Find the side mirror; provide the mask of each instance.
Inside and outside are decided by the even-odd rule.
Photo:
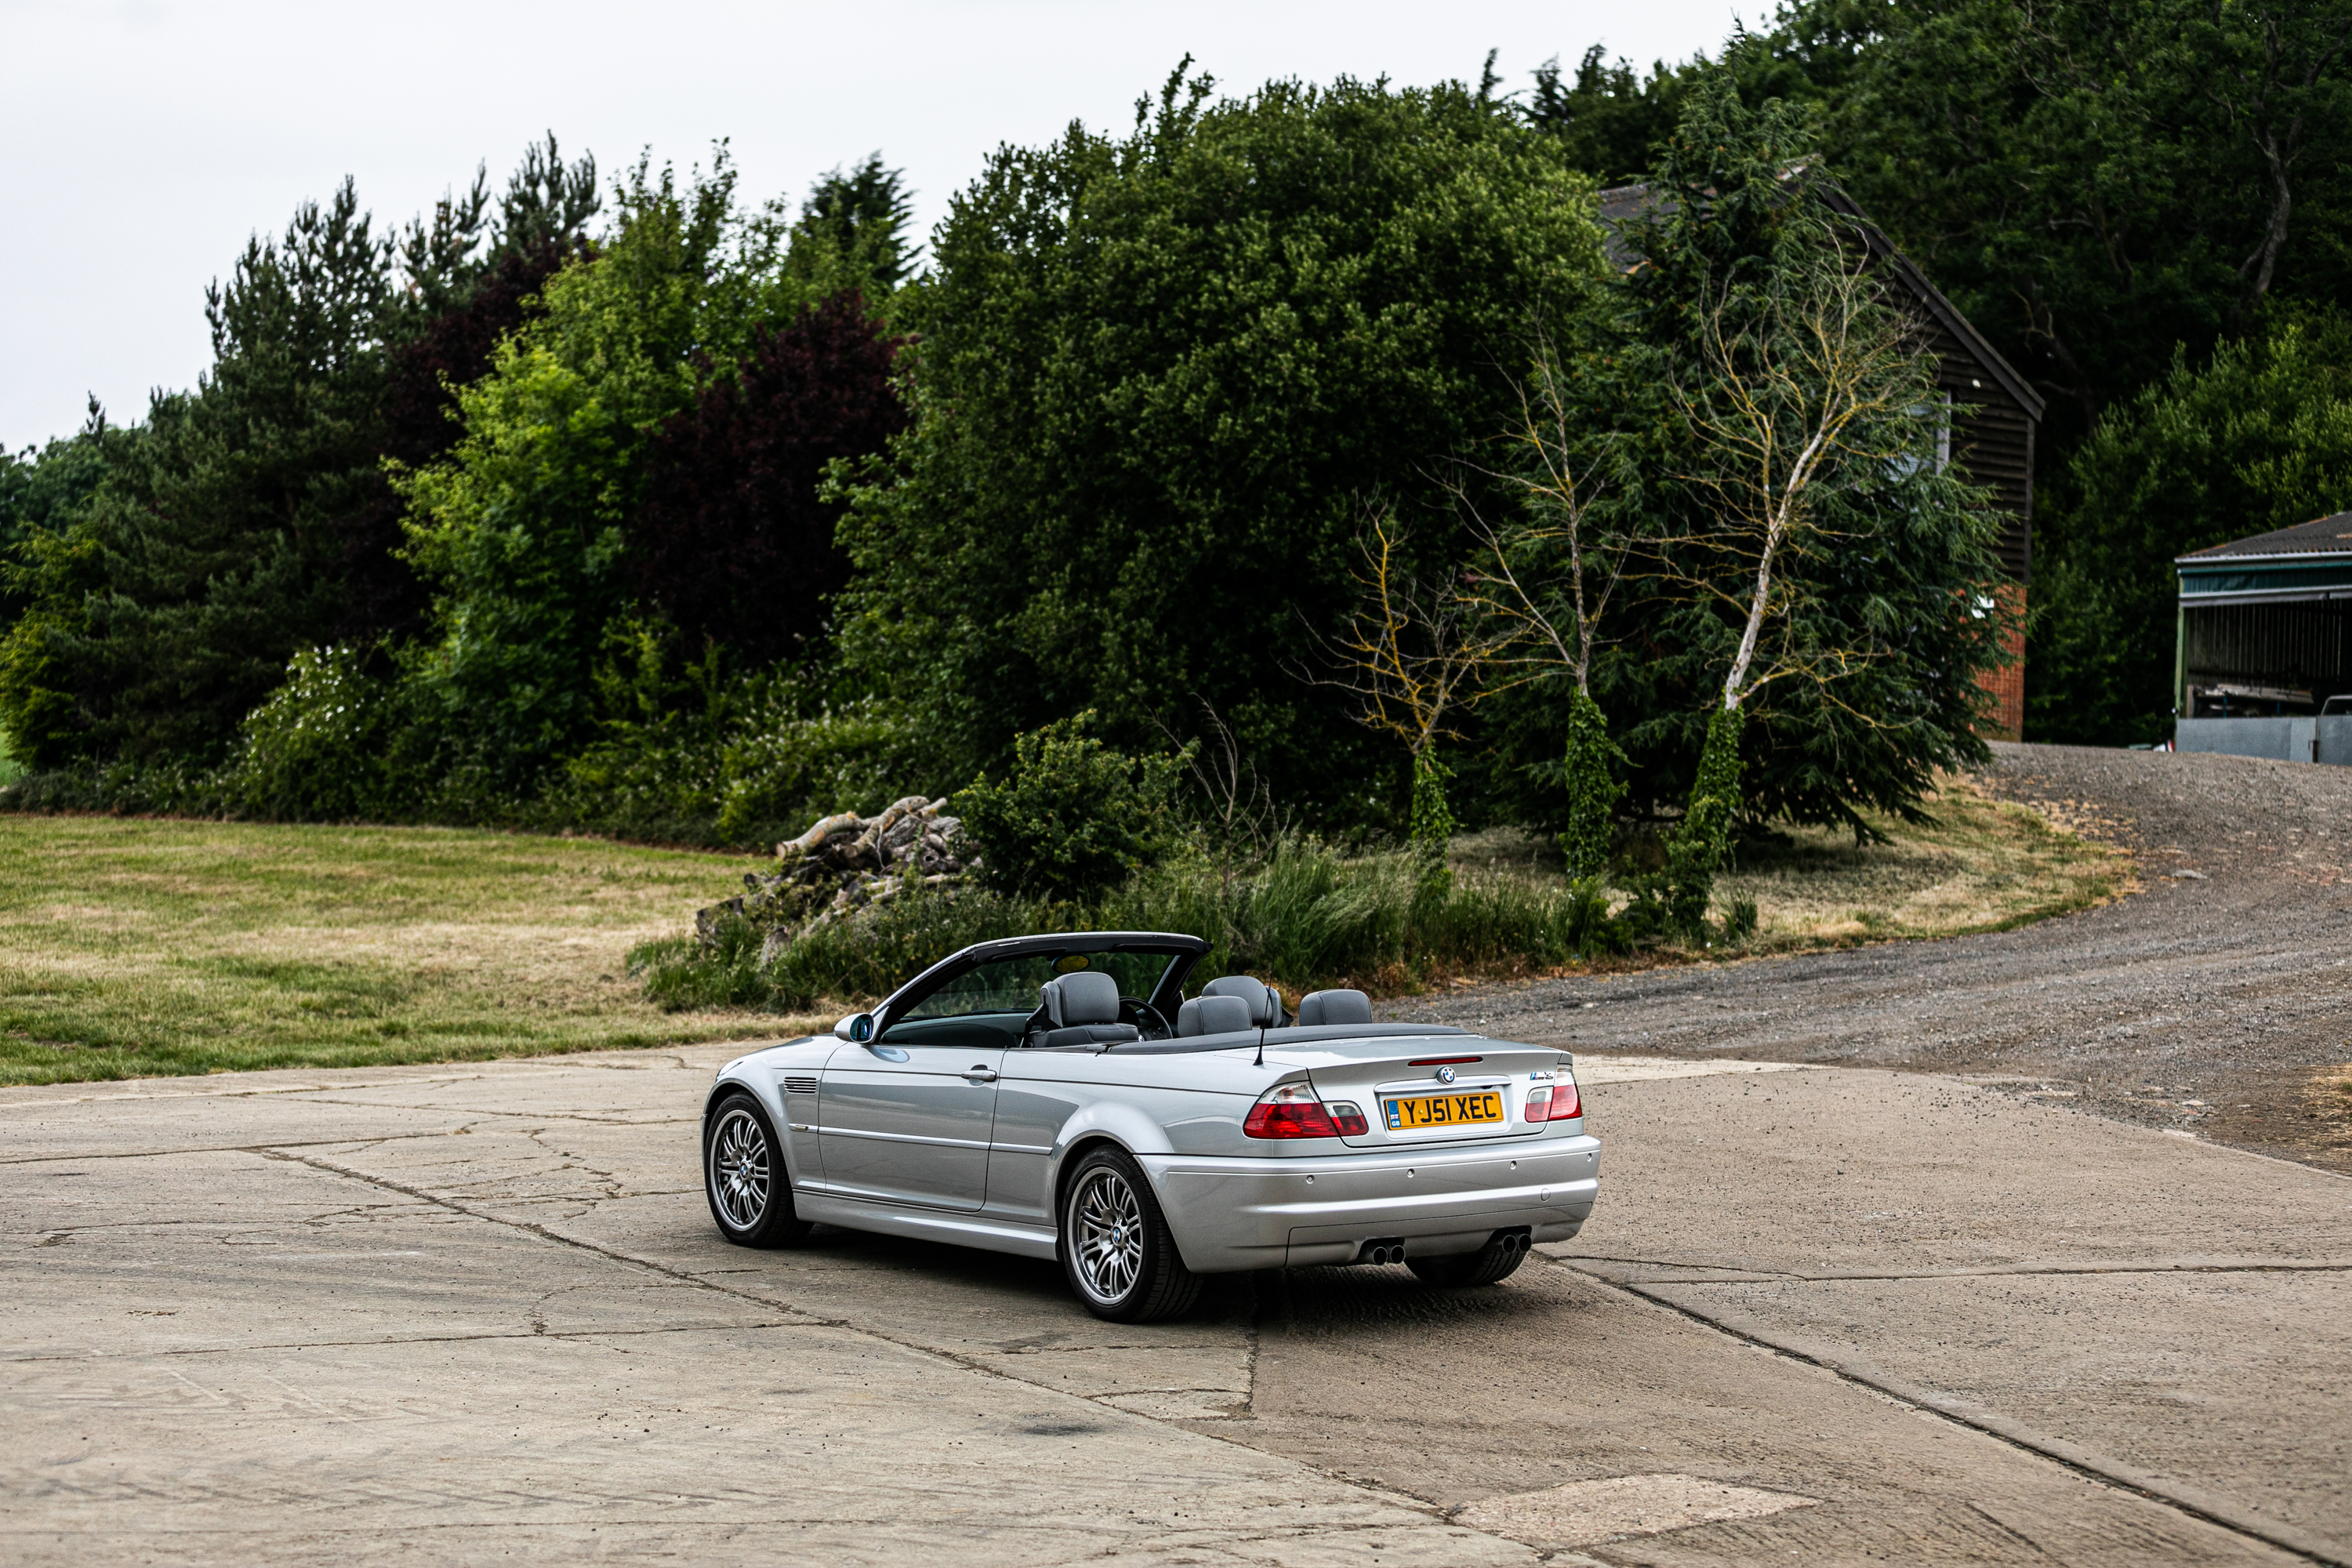
[[[873,1033],[873,1018],[871,1014],[860,1013],[845,1016],[837,1022],[833,1031],[836,1038],[847,1042],[861,1043],[869,1039]]]

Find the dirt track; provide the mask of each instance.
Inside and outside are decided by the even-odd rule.
[[[2352,1171],[2352,1097],[2342,1079],[2352,1070],[2352,769],[2198,755],[2004,744],[1987,783],[1995,795],[2034,805],[2078,832],[2126,847],[2137,859],[2139,891],[2106,908],[2003,933],[1938,942],[1889,944],[1747,963],[1489,988],[1391,1009],[1396,1016],[1484,1023],[1497,1032],[1612,1054],[1734,1057],[1927,1070],[1953,1074],[2341,1171]]]

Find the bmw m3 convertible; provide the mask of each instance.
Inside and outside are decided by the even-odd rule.
[[[1570,1055],[1433,1025],[1376,1024],[1360,991],[1307,994],[1292,1016],[1278,993],[1245,975],[1213,979],[1187,997],[1186,984],[1208,944],[1189,935],[1094,931],[1018,938],[968,947],[924,971],[868,1013],[844,1018],[829,1037],[796,1039],[742,1057],[722,1068],[706,1103],[701,1131],[706,1192],[726,1240],[752,1247],[794,1244],[820,1223],[1059,1260],[1077,1297],[1098,1317],[1129,1322],[1174,1317],[1192,1306],[1206,1274],[1274,1268],[1400,1262],[1433,1285],[1467,1286],[1501,1280],[1534,1243],[1574,1237],[1597,1196],[1599,1142],[1586,1134]]]

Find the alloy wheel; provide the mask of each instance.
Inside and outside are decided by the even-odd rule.
[[[1099,1168],[1088,1173],[1070,1208],[1076,1223],[1076,1273],[1080,1283],[1093,1298],[1108,1306],[1121,1301],[1134,1288],[1143,1262],[1143,1215],[1133,1188],[1117,1170]]]
[[[709,1178],[714,1203],[730,1227],[747,1232],[757,1226],[766,1213],[772,1196],[772,1160],[766,1131],[749,1110],[740,1105],[726,1111],[713,1138]]]

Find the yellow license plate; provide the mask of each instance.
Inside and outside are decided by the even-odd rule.
[[[1386,1100],[1382,1100],[1386,1127],[1392,1131],[1438,1127],[1505,1121],[1501,1094],[1494,1089]]]

